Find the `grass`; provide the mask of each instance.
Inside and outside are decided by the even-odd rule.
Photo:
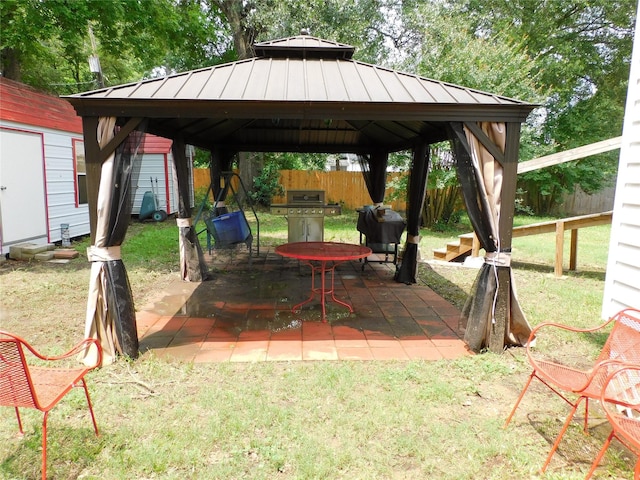
[[[122,361],[91,373],[89,383],[102,436],[95,438],[80,392],[74,392],[49,415],[49,476],[58,479],[508,479],[517,478],[582,479],[608,432],[603,416],[594,407],[591,436],[585,438],[576,422],[567,435],[546,476],[537,474],[565,415],[567,406],[539,385],[531,388],[508,430],[501,427],[529,371],[523,349],[513,349],[502,355],[484,354],[453,361],[417,362],[296,362],[241,364],[176,364],[147,355],[136,361]],[[11,262],[0,263],[0,327],[24,335],[45,352],[74,343],[82,336],[89,268],[86,261],[79,260],[63,265]],[[541,236],[514,240],[514,272],[522,306],[532,325],[549,319],[582,326],[599,323],[609,229],[596,227],[580,231],[578,270],[560,279],[553,277],[553,241]],[[147,302],[168,282],[178,280],[177,233],[174,221],[160,224],[132,224],[122,249],[135,300]],[[0,479],[39,479],[41,415],[37,412],[24,411],[25,436],[19,438],[12,409],[0,409]],[[435,263],[419,267],[420,278],[452,303],[461,307],[476,275],[473,269]],[[611,448],[596,478],[630,478],[635,457],[618,445]],[[325,219],[325,240],[358,242],[354,211]],[[560,357],[593,356],[602,340],[551,338],[554,353]],[[260,213],[260,245],[276,245],[286,240],[286,224],[283,218]],[[421,257],[470,229],[464,224],[447,232],[422,232]],[[73,244],[81,252],[89,245],[87,240]]]

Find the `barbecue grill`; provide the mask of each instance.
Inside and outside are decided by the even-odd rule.
[[[341,215],[341,207],[337,204],[330,205],[325,203],[325,191],[321,190],[288,190],[286,196],[287,204],[272,204],[269,211],[273,214],[277,214],[286,216],[288,223],[288,242],[320,241],[324,241],[324,216]]]

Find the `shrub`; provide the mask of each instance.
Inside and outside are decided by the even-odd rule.
[[[259,176],[253,178],[253,189],[249,193],[250,198],[256,203],[261,205],[268,206],[271,204],[272,196],[281,195],[285,192],[282,186],[279,182],[279,166],[274,162],[267,162],[260,172]]]

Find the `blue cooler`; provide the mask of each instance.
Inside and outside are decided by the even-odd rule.
[[[210,220],[215,242],[220,245],[237,243],[246,241],[250,234],[250,229],[242,210],[221,215]]]

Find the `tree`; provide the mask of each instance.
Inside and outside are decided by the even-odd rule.
[[[205,52],[214,52],[204,40],[203,29],[207,26],[198,2],[187,1],[176,4],[171,0],[109,0],[75,0],[71,2],[62,0],[2,0],[0,4],[0,29],[3,44],[0,48],[0,68],[3,76],[25,83],[54,94],[69,94],[95,87],[95,78],[89,69],[88,58],[93,53],[89,35],[89,28],[94,32],[103,75],[107,84],[120,84],[152,75],[155,68],[166,66],[171,69],[166,60],[177,59],[176,49],[191,53],[184,54],[182,64],[191,65],[204,62]],[[199,56],[190,52],[199,52]]]
[[[540,102],[545,96],[535,73],[536,64],[523,50],[521,46],[499,32],[481,37],[469,25],[468,20],[459,9],[433,2],[429,3],[406,0],[394,15],[403,22],[398,29],[398,41],[393,45],[403,45],[395,56],[397,63],[396,67],[438,80],[494,93],[535,103]],[[428,180],[427,197],[423,213],[423,224],[429,226],[440,226],[456,222],[459,216],[456,209],[460,207],[458,185],[455,168],[451,168],[450,155],[446,144],[432,147],[432,158]],[[526,138],[532,139],[536,127],[533,123],[524,127]],[[400,183],[396,186],[396,192],[402,192],[404,185]],[[538,148],[529,142],[522,148]]]
[[[469,16],[476,31],[484,35],[500,32],[522,43],[531,57],[536,60],[536,72],[542,84],[553,87],[546,104],[551,119],[547,123],[547,130],[557,129],[557,118],[579,102],[591,98],[597,91],[627,82],[637,1],[633,0],[593,0],[541,2],[534,0],[500,0],[488,3],[478,0],[468,0],[463,10]],[[622,91],[615,87],[612,93],[617,98]]]
[[[592,0],[540,2],[535,0],[499,0],[491,2],[468,0],[462,4],[461,10],[471,21],[472,28],[482,37],[499,33],[514,41],[520,42],[523,50],[535,61],[534,73],[537,82],[547,92],[543,102],[544,114],[536,144],[552,146],[556,152],[621,135],[637,0]],[[571,191],[577,183],[587,191],[596,191],[611,182],[617,167],[617,153],[610,153],[559,166],[551,167],[542,172],[531,172],[522,175],[520,184],[528,193],[530,201],[541,208],[537,213],[547,213],[562,192]],[[540,153],[531,148],[523,159],[527,160]],[[460,1],[452,0],[449,5],[460,6]]]
[[[384,6],[388,3],[398,3],[392,0],[263,0],[255,2],[255,8],[252,13],[251,20],[262,27],[257,33],[256,39],[261,41],[298,35],[303,30],[314,36],[355,46],[355,58],[361,61],[372,63],[387,63],[391,32],[389,28],[390,23],[384,12]]]
[[[220,10],[216,5],[210,5],[205,8],[200,0],[176,0],[175,9],[178,15],[178,19],[174,26],[173,39],[170,50],[166,54],[163,64],[167,70],[180,72],[232,61],[238,58],[236,54],[231,36],[231,30]]]
[[[381,51],[372,40],[379,37],[375,28],[369,27],[372,21],[382,22],[382,15],[378,7],[379,1],[371,0],[345,2],[341,0],[255,0],[251,1],[239,0],[208,0],[207,4],[211,12],[222,12],[230,29],[237,58],[244,59],[254,55],[253,46],[254,42],[297,35],[303,30],[309,30],[313,35],[347,43],[363,44],[363,40],[370,45],[359,54],[372,56]],[[238,157],[238,166],[242,180],[247,185],[253,185],[256,181],[263,186],[270,183],[263,178],[271,172],[271,168],[265,168],[265,156],[241,153]]]
[[[521,43],[499,31],[490,35],[480,36],[471,28],[467,19],[456,9],[435,3],[427,3],[414,0],[403,2],[403,11],[399,15],[403,21],[405,44],[405,50],[401,52],[402,57],[396,65],[412,72],[438,80],[457,84],[531,102],[537,102],[544,98],[545,93],[539,80],[535,62],[531,59],[523,49]]]

